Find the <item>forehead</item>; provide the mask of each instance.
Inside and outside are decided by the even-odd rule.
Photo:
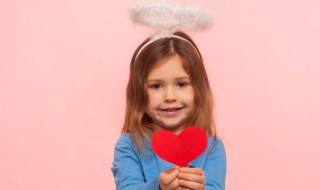
[[[148,76],[147,80],[159,80],[175,78],[189,78],[189,75],[188,75],[183,67],[183,60],[177,55],[175,55],[161,60],[157,63],[156,63],[154,68],[152,69],[151,70]]]

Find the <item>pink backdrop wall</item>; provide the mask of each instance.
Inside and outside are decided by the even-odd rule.
[[[147,36],[137,33],[127,17],[130,0],[115,1],[57,0],[26,1],[20,0],[1,0],[0,6],[0,189],[20,190],[115,189],[110,169],[113,157],[113,147],[119,136],[123,121],[125,86],[127,81],[129,61],[133,50]],[[228,160],[227,190],[320,189],[319,173],[320,167],[320,52],[320,2],[316,0],[290,0],[274,1],[196,0],[183,2],[195,3],[205,6],[215,15],[215,25],[210,31],[193,35],[204,57],[215,97],[218,130],[226,145]]]

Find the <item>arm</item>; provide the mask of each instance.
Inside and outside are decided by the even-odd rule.
[[[150,182],[145,182],[145,178],[143,172],[142,166],[138,156],[138,152],[137,151],[132,144],[128,135],[122,135],[118,141],[115,148],[114,156],[114,160],[112,170],[115,180],[117,190],[139,190],[143,189],[154,190],[159,190],[159,185],[158,180],[156,179]]]
[[[205,173],[206,179],[206,183],[205,190],[223,190],[225,189],[226,169],[226,155],[224,146],[221,140],[219,138],[216,143],[212,144],[213,148],[210,147],[208,154],[208,156],[203,169]]]

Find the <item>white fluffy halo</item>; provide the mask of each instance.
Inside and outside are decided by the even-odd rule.
[[[199,7],[183,5],[178,4],[172,5],[168,3],[164,0],[156,1],[152,1],[142,1],[132,4],[130,12],[130,16],[133,22],[133,23],[151,27],[160,32],[171,30],[173,28],[178,29],[195,31],[198,30],[204,30],[210,27],[212,22],[212,18],[210,14],[204,9]]]

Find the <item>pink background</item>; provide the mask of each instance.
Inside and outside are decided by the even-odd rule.
[[[138,33],[128,19],[129,0],[113,1],[91,0],[1,0],[0,6],[0,189],[25,190],[64,190],[115,189],[113,177],[110,169],[113,157],[113,147],[120,134],[124,115],[125,86],[128,76],[129,61],[134,49],[146,36]],[[319,171],[320,165],[320,0],[284,0],[280,1],[232,0],[196,0],[190,2],[205,6],[215,15],[215,26],[207,32],[192,35],[202,52],[215,96],[217,128],[225,143],[228,158],[227,190],[320,189]]]

